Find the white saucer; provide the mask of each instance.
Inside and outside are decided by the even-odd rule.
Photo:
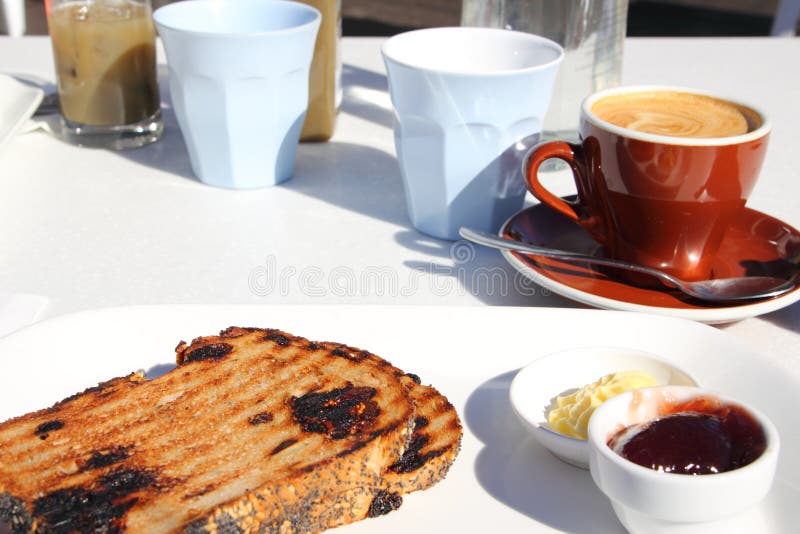
[[[704,302],[687,296],[677,291],[659,287],[647,288],[634,285],[610,270],[591,265],[552,259],[514,252],[502,251],[504,258],[522,274],[544,288],[576,302],[604,309],[644,312],[683,318],[711,324],[732,322],[778,310],[800,300],[800,285],[791,291],[780,296],[747,303],[728,305]],[[712,267],[712,277],[719,278],[750,275],[764,275],[789,279],[798,273],[797,259],[800,254],[800,232],[783,221],[747,207],[727,231]],[[505,237],[536,245],[598,256],[602,256],[602,249],[582,227],[543,205],[537,204],[521,211],[510,218],[502,228],[500,234]]]

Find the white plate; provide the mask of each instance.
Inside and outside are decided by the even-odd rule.
[[[28,327],[0,341],[0,420],[45,406],[101,380],[139,370],[172,364],[175,344],[234,325],[276,327],[311,339],[339,341],[371,350],[435,386],[451,399],[462,417],[465,431],[461,452],[446,480],[427,491],[408,495],[399,511],[342,528],[342,532],[406,533],[411,532],[565,532],[623,533],[608,501],[593,484],[588,472],[562,463],[531,437],[509,406],[509,384],[519,368],[548,353],[588,344],[622,346],[653,352],[679,365],[705,386],[741,399],[764,411],[778,426],[784,446],[775,485],[769,497],[742,525],[759,534],[795,532],[800,519],[800,457],[800,435],[797,409],[800,404],[800,379],[792,377],[723,332],[695,322],[652,315],[593,310],[467,307],[314,307],[155,306],[90,311],[69,315]]]
[[[23,83],[8,75],[0,74],[0,148],[17,132],[27,119],[31,117],[43,98],[44,93],[42,89]]]

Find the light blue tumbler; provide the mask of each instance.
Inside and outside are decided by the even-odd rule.
[[[281,183],[292,176],[297,146],[307,107],[309,70],[321,17],[319,11],[307,5],[283,0],[187,0],[163,6],[154,13],[154,19],[165,48],[169,70],[169,86],[175,113],[188,150],[193,172],[203,182],[213,186],[236,189],[257,188]]]

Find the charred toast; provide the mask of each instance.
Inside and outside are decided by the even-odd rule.
[[[394,499],[394,506],[399,506],[396,495],[427,489],[443,479],[458,454],[463,431],[456,410],[446,397],[431,386],[421,384],[421,378],[413,373],[408,373],[394,366],[388,361],[368,351],[337,342],[315,342],[317,346],[338,356],[365,366],[374,366],[391,372],[400,379],[407,388],[414,412],[412,432],[403,454],[392,462],[384,471],[387,499]],[[217,342],[215,336],[196,339],[191,347],[178,347],[178,362],[180,364],[183,352],[190,352],[194,347]],[[260,329],[237,329],[237,336],[259,336]]]
[[[177,368],[156,379],[146,380],[140,373],[111,380],[47,408],[0,424],[0,518],[16,532],[256,532],[314,532],[356,520],[382,510],[388,489],[384,477],[387,467],[402,457],[410,439],[415,411],[407,382],[388,362],[369,364],[336,348],[274,330],[230,328],[220,334],[177,346]]]
[[[351,360],[384,368],[390,367],[396,376],[400,377],[408,389],[410,399],[414,406],[413,432],[403,454],[388,466],[384,474],[388,492],[402,494],[427,489],[443,479],[459,452],[463,431],[455,408],[444,395],[431,386],[422,384],[419,376],[413,373],[408,373],[391,365],[388,361],[368,351],[343,344],[327,342],[322,344],[330,351],[347,357]]]
[[[385,470],[384,477],[390,491],[404,494],[429,488],[444,478],[459,452],[462,434],[462,428],[456,410],[446,397],[431,386],[421,385],[417,375],[405,375],[404,380],[413,382],[409,387],[409,394],[414,406],[414,424],[411,438],[403,454]]]

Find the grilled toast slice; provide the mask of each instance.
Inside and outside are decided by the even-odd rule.
[[[384,474],[387,490],[391,494],[403,494],[426,489],[443,480],[459,452],[463,432],[457,412],[447,398],[431,386],[422,385],[420,377],[413,373],[409,373],[392,366],[393,371],[407,386],[410,398],[414,406],[414,418],[413,433],[403,454],[387,468]],[[323,343],[327,348],[340,354],[347,354],[352,359],[382,367],[391,365],[386,360],[372,353],[340,343]]]
[[[177,348],[178,367],[151,381],[138,374],[109,381],[44,409],[0,424],[0,517],[16,532],[40,531],[57,532],[235,532],[314,532],[363,518],[386,496],[385,469],[402,456],[409,439],[414,412],[406,383],[391,365],[366,365],[343,351],[274,330],[231,328],[216,336],[201,338]]]
[[[459,451],[463,432],[456,410],[446,397],[431,386],[421,385],[417,375],[406,375],[403,380],[413,382],[409,386],[409,393],[415,409],[413,432],[409,443],[401,457],[390,465],[383,474],[389,491],[403,494],[426,489],[443,480]]]

